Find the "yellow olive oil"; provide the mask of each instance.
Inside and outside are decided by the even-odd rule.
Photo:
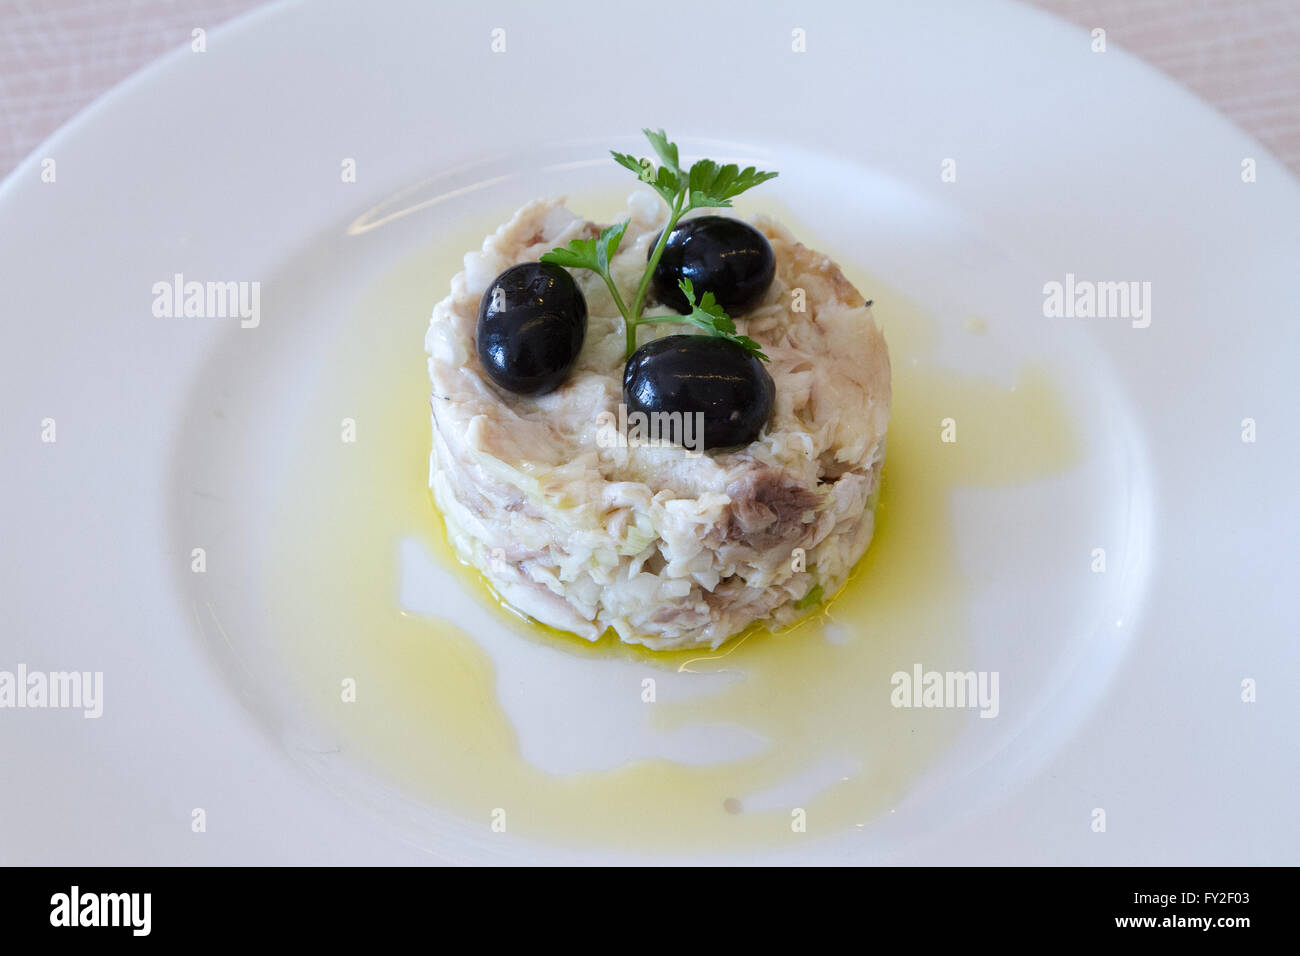
[[[964,616],[970,591],[955,562],[949,500],[956,488],[1019,483],[1063,473],[1080,457],[1063,404],[1045,374],[1027,368],[1014,389],[933,368],[925,355],[938,330],[933,320],[876,279],[845,270],[869,299],[890,345],[894,379],[893,411],[874,541],[849,582],[810,617],[778,633],[755,627],[715,651],[655,653],[606,638],[594,644],[527,621],[502,606],[477,573],[456,561],[427,487],[430,423],[423,335],[431,309],[463,259],[497,223],[487,222],[435,242],[377,282],[346,325],[315,407],[347,410],[356,421],[356,442],[341,442],[334,421],[303,426],[296,481],[285,489],[270,570],[273,627],[310,710],[354,759],[407,795],[488,828],[496,809],[507,810],[509,832],[565,845],[658,851],[767,847],[864,828],[889,811],[956,738],[964,718],[952,711],[893,708],[890,675],[920,662],[961,670],[972,663]],[[661,759],[633,761],[613,769],[561,775],[545,772],[522,758],[515,728],[502,709],[493,661],[474,638],[442,619],[407,614],[399,604],[400,543],[414,539],[522,641],[541,642],[562,660],[578,655],[636,662],[648,675],[735,673],[718,691],[649,704],[654,726],[665,731],[717,723],[741,726],[767,741],[758,754],[722,764],[691,766]],[[780,796],[783,782],[820,766],[840,769],[797,803]],[[960,417],[961,441],[942,442],[942,419]],[[341,700],[341,680],[355,680],[356,701]],[[793,825],[801,810],[806,832]]]

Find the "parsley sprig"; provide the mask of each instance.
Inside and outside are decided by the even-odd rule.
[[[670,315],[643,317],[638,324],[665,322],[690,323],[712,335],[732,339],[766,363],[770,359],[762,352],[760,343],[747,336],[738,334],[735,323],[717,302],[712,292],[705,292],[697,303],[692,281],[683,277],[678,284],[692,311],[685,315]]]
[[[640,180],[656,191],[670,208],[669,218],[651,254],[630,307],[625,303],[608,269],[630,222],[626,220],[603,230],[597,238],[572,240],[565,249],[556,249],[541,256],[541,261],[569,268],[584,268],[595,272],[604,280],[624,321],[627,345],[626,356],[629,360],[636,348],[637,329],[641,324],[670,322],[691,324],[712,335],[729,338],[764,361],[769,361],[757,342],[736,332],[735,323],[717,302],[712,291],[705,291],[697,303],[691,282],[683,279],[679,284],[692,310],[688,315],[642,316],[653,273],[661,258],[669,235],[682,216],[697,208],[730,207],[733,198],[779,174],[748,167],[742,170],[735,164],[720,165],[705,158],[682,170],[677,145],[668,140],[663,130],[644,132],[660,162],[657,166],[652,160],[610,151],[616,162],[637,174]]]

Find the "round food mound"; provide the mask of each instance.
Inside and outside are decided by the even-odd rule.
[[[564,385],[544,396],[521,396],[501,390],[488,379],[475,352],[475,328],[481,298],[500,271],[601,231],[554,201],[533,201],[465,257],[465,270],[452,279],[451,294],[435,306],[426,339],[432,390],[433,447],[429,481],[456,553],[483,573],[505,602],[536,620],[594,641],[612,627],[622,641],[662,649],[719,645],[757,620],[774,627],[792,621],[839,589],[871,540],[891,399],[890,367],[886,345],[863,298],[829,259],[801,245],[777,222],[761,216],[751,222],[772,243],[777,276],[757,308],[735,318],[739,330],[762,344],[777,391],[771,418],[759,438],[748,446],[698,453],[677,445],[610,442],[609,422],[619,420],[625,353],[623,322],[602,279],[587,270],[572,270],[589,304],[589,328],[576,367]],[[652,194],[638,193],[628,200],[630,224],[610,269],[624,301],[631,301],[667,212]],[[638,342],[691,330],[690,325],[656,324],[641,327]]]

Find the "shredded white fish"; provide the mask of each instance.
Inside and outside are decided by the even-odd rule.
[[[736,320],[740,332],[761,342],[777,391],[771,419],[757,440],[743,448],[692,454],[680,446],[605,447],[598,436],[602,413],[618,414],[626,337],[609,291],[593,272],[573,271],[589,306],[588,332],[570,380],[553,392],[536,398],[510,394],[488,380],[476,356],[475,331],[480,299],[500,271],[600,230],[553,199],[525,205],[465,260],[465,270],[453,277],[450,294],[435,306],[427,335],[434,439],[429,482],[459,557],[480,570],[505,601],[537,621],[596,641],[611,627],[620,640],[656,649],[716,647],[757,620],[776,628],[797,618],[840,587],[871,541],[891,400],[889,353],[868,306],[831,260],[799,244],[778,222],[759,216],[751,223],[772,242],[777,275],[761,304]],[[666,212],[637,193],[626,204],[631,223],[610,269],[625,301],[630,301]],[[690,328],[660,324],[642,327],[639,342]]]

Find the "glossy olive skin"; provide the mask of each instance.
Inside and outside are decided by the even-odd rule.
[[[710,215],[681,221],[671,232],[653,276],[653,289],[658,300],[681,314],[690,312],[688,304],[678,285],[679,278],[691,280],[697,300],[706,292],[712,292],[720,305],[733,317],[750,309],[761,300],[771,284],[775,271],[775,256],[769,241],[755,228],[739,220],[722,216]]]
[[[703,445],[705,449],[749,444],[757,438],[770,416],[775,394],[774,382],[762,362],[734,341],[709,335],[679,334],[656,339],[638,348],[626,365],[622,390],[628,412],[703,413]]]
[[[539,395],[552,391],[566,380],[576,361],[585,338],[588,314],[585,298],[574,279],[564,268],[548,263],[531,262],[513,266],[496,277],[482,297],[476,328],[476,347],[479,360],[491,380],[502,388],[518,394]]]

